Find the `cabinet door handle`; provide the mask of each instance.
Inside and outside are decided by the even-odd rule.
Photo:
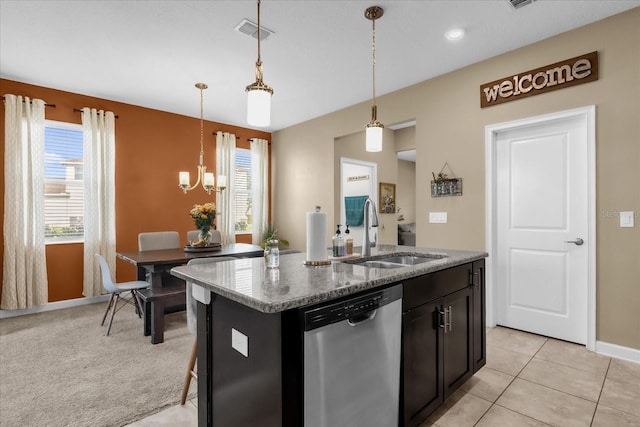
[[[450,332],[451,330],[451,306],[447,307],[444,307],[443,311],[440,311],[440,316],[442,316],[442,324],[439,326],[444,329],[444,332],[446,335],[448,327]]]
[[[471,271],[469,271],[469,279],[470,283],[469,284],[473,286],[478,286],[478,282],[477,280],[479,276],[479,270],[475,272]]]
[[[444,332],[446,335],[447,331],[447,327],[451,332],[451,314],[450,309],[451,311],[451,306],[444,308],[442,312],[441,310],[440,313],[441,317],[442,315],[443,323],[439,326],[444,329]]]
[[[447,333],[447,328],[449,325],[450,314],[448,308],[446,308],[444,309],[445,313],[445,328],[444,332]]]
[[[452,329],[452,308],[451,304],[448,308],[449,318],[449,324],[448,322],[449,328],[450,333]]]

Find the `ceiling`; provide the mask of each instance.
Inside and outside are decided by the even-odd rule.
[[[255,80],[254,66],[257,55],[257,39],[233,30],[244,19],[257,20],[256,1],[55,1],[0,1],[0,77],[195,117],[199,117],[199,93],[194,84],[201,81],[208,84],[204,100],[205,119],[246,127],[246,96],[243,88]],[[271,131],[280,129],[371,99],[372,23],[363,16],[366,7],[377,5],[384,9],[384,16],[376,22],[377,63],[376,68],[376,89],[379,96],[624,11],[640,5],[640,0],[538,0],[516,10],[505,0],[463,1],[418,1],[378,0],[339,1],[263,0],[261,7],[261,24],[274,32],[262,45],[264,81],[274,88]],[[455,42],[446,40],[443,33],[454,27],[465,28],[466,38]],[[567,52],[569,56],[586,52]]]

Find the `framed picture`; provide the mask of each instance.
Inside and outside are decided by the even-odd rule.
[[[379,182],[379,213],[396,213],[396,186],[395,184]]]

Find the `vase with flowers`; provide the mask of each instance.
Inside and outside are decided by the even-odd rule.
[[[200,232],[200,240],[193,246],[205,246],[209,244],[211,237],[210,229],[215,226],[214,225],[216,214],[216,208],[215,203],[211,202],[201,205],[194,205],[190,211],[190,215],[193,219],[196,227]]]

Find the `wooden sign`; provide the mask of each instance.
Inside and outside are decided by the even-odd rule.
[[[598,51],[590,53],[549,65],[500,79],[480,86],[481,108],[499,104],[547,92],[593,81],[598,80]]]

